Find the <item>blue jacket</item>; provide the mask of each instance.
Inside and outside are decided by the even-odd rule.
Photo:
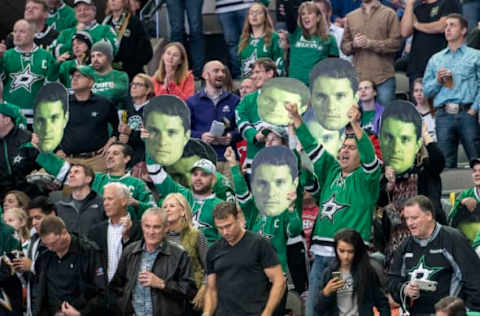
[[[235,121],[235,109],[241,99],[237,95],[224,91],[220,97],[216,106],[211,99],[206,95],[205,89],[201,89],[201,91],[195,94],[186,101],[191,113],[191,137],[200,139],[202,134],[209,131],[212,123],[215,120],[221,122],[229,122],[228,129],[226,126],[225,134],[229,132],[232,136],[232,140],[231,144],[235,144],[235,139],[238,138],[238,133]],[[224,153],[227,146],[219,145],[212,145],[216,152],[218,161],[225,161]]]

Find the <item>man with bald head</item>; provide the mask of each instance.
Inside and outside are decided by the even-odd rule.
[[[205,81],[205,86],[201,91],[189,98],[186,102],[190,109],[191,117],[191,138],[199,138],[213,147],[217,154],[217,170],[231,179],[230,169],[226,163],[224,156],[225,149],[229,146],[234,143],[233,141],[238,135],[235,122],[235,109],[240,100],[238,96],[225,90],[225,66],[220,61],[214,60],[206,63],[203,69],[202,76]],[[211,129],[212,125],[221,128],[216,133]],[[223,133],[221,129],[222,123],[224,128]]]
[[[15,22],[13,33],[13,40],[15,47],[4,52],[0,59],[0,76],[3,80],[4,86],[3,97],[6,102],[19,105],[29,124],[33,123],[33,100],[38,91],[46,82],[55,81],[58,76],[58,67],[56,61],[50,53],[34,44],[35,26],[31,23],[23,19]]]

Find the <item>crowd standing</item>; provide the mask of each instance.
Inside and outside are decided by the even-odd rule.
[[[154,56],[148,30],[139,12],[145,2],[137,0],[106,0],[105,20],[97,21],[96,0],[74,0],[71,7],[62,0],[27,0],[23,18],[16,21],[10,34],[0,42],[0,213],[0,316],[45,315],[65,316],[92,315],[263,315],[294,315],[286,296],[298,295],[304,315],[480,315],[480,52],[474,38],[480,31],[480,4],[474,0],[360,0],[277,0],[273,15],[269,0],[215,0],[215,11],[223,31],[227,53],[226,61],[207,60],[202,18],[203,0],[166,0],[171,34],[158,59],[158,69],[149,75],[143,71]],[[445,168],[456,168],[459,142],[465,150],[472,172],[473,187],[464,189],[448,207],[442,200],[442,173]],[[410,90],[400,101],[396,96],[396,72],[400,59],[405,65]]]

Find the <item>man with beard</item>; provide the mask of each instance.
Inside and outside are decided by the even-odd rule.
[[[189,98],[186,102],[190,110],[191,120],[191,137],[200,139],[214,148],[217,154],[217,169],[231,180],[231,175],[225,160],[224,155],[225,149],[232,144],[232,140],[238,136],[235,121],[235,109],[239,101],[238,96],[225,90],[225,67],[220,61],[214,60],[205,64],[202,75],[205,81],[205,88],[198,93]],[[210,133],[213,122],[219,122],[224,124],[225,129],[222,135],[214,135]]]
[[[100,95],[106,98],[118,108],[120,104],[124,104],[128,95],[128,85],[129,79],[126,72],[115,70],[112,68],[113,56],[114,58],[112,45],[108,42],[103,40],[94,44],[91,49],[91,66],[95,69],[94,80],[94,84],[92,90],[93,93]]]
[[[174,181],[161,165],[147,159],[147,169],[152,180],[159,193],[164,197],[171,193],[179,192],[184,195],[190,206],[192,208],[193,220],[194,225],[203,232],[209,245],[220,238],[213,219],[213,210],[216,205],[222,201],[214,193],[212,189],[216,179],[216,167],[212,162],[206,159],[198,160],[191,169],[192,178],[191,183],[191,189],[186,188]]]

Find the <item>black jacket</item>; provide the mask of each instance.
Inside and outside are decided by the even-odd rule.
[[[142,24],[136,16],[131,16],[126,29],[120,41],[119,50],[114,59],[113,64],[116,69],[124,71],[128,74],[130,81],[132,81],[134,76],[139,73],[143,73],[143,67],[151,61],[153,54],[153,52],[150,39],[144,29]],[[111,16],[106,16],[102,24],[107,24],[113,26]]]
[[[159,253],[152,267],[152,272],[165,281],[166,287],[162,290],[154,288],[151,290],[153,311],[154,315],[158,315],[181,316],[185,315],[185,308],[187,300],[190,301],[194,297],[196,290],[191,261],[186,251],[171,242],[164,240]],[[134,312],[132,302],[132,297],[139,273],[144,246],[144,241],[142,240],[131,244],[124,250],[115,275],[109,285],[109,292],[117,298],[117,305],[122,312],[122,315],[132,315]]]
[[[64,221],[68,231],[71,232],[81,234],[86,236],[91,228],[96,224],[100,223],[106,218],[103,206],[103,198],[94,191],[93,190],[86,196],[86,202],[81,209],[77,210],[71,194],[67,199],[59,201],[55,204],[57,209],[57,216],[61,218]]]
[[[100,249],[102,253],[102,264],[106,273],[108,272],[108,225],[109,221],[106,220],[95,225],[89,230],[88,234],[88,238],[96,243]],[[122,241],[123,250],[130,244],[143,238],[141,227],[139,222],[133,220],[132,226],[129,231],[129,240],[125,243]]]
[[[90,315],[100,315],[101,298],[104,298],[106,282],[106,276],[101,265],[101,253],[98,247],[92,242],[88,240],[83,236],[79,236],[75,234],[71,234],[71,243],[67,255],[76,257],[78,268],[71,271],[76,274],[71,276],[77,280],[72,286],[78,286],[79,295],[70,302],[83,316]],[[48,266],[53,260],[59,260],[55,252],[47,251],[40,262],[39,294],[39,298],[36,302],[35,310],[37,314],[33,315],[48,315],[47,292],[47,284],[48,280],[47,276]]]
[[[383,291],[378,277],[372,267],[370,278],[368,282],[368,286],[358,284],[356,280],[354,282],[354,288],[358,288],[361,286],[365,286],[364,293],[364,297],[361,304],[358,308],[359,316],[367,316],[374,315],[373,308],[375,305],[381,316],[390,316],[390,309],[388,301]],[[315,304],[315,315],[322,316],[336,316],[340,314],[337,306],[337,295],[333,294],[329,296],[324,296],[321,290]],[[334,260],[324,271],[322,276],[320,289],[323,289],[332,277],[332,272],[339,270],[339,264],[337,260]]]

